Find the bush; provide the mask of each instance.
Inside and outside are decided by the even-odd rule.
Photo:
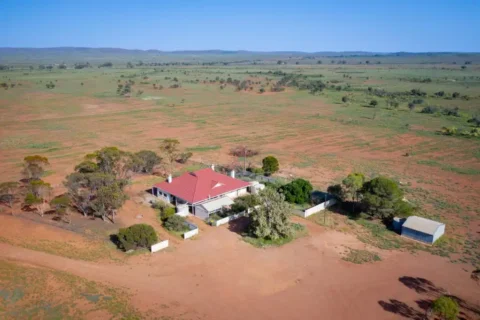
[[[448,320],[453,320],[457,319],[457,316],[459,312],[459,307],[456,301],[451,298],[447,296],[441,296],[441,297],[435,300],[432,305],[432,311],[437,315],[441,316],[443,319]]]
[[[313,188],[310,182],[306,180],[302,179],[297,179],[279,188],[279,192],[284,194],[286,202],[301,204],[309,202]]]
[[[444,115],[449,116],[454,116],[459,117],[459,108],[457,107],[453,107],[451,108],[444,108],[442,112]]]
[[[234,204],[231,205],[231,210],[235,213],[237,213],[245,211],[250,208],[252,208],[260,204],[260,202],[258,196],[251,194],[253,195],[248,195],[240,197],[234,199]]]
[[[264,174],[264,170],[262,168],[250,167],[251,168],[247,168],[247,171],[251,172],[258,175],[262,175]]]
[[[348,102],[348,97],[347,96],[343,96],[342,98],[342,102],[344,102],[344,103]]]
[[[424,107],[421,111],[421,113],[429,114],[433,114],[438,112],[439,110],[439,108],[435,106],[428,106]]]
[[[185,218],[178,215],[173,215],[168,218],[164,223],[164,227],[168,230],[177,232],[181,232],[188,231],[189,229]]]
[[[119,247],[126,251],[133,249],[142,248],[149,248],[159,240],[156,233],[152,226],[145,224],[137,224],[129,227],[120,229],[118,235]]]
[[[371,100],[369,105],[373,107],[374,107],[378,105],[378,101],[376,100]]]
[[[160,217],[163,222],[164,222],[170,218],[171,217],[175,215],[175,208],[173,207],[166,207],[161,210],[160,211]]]
[[[275,157],[271,156],[268,156],[262,160],[262,164],[263,164],[262,168],[264,171],[266,175],[270,175],[278,171],[279,169],[279,163],[277,159]]]

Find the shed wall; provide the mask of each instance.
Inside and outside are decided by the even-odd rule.
[[[445,230],[445,225],[443,225],[439,227],[436,231],[433,237],[433,243],[437,240],[444,234]]]
[[[402,229],[402,231],[401,235],[407,237],[411,238],[415,240],[430,244],[434,243],[434,239],[432,235],[427,234],[411,229],[408,228],[404,226]]]

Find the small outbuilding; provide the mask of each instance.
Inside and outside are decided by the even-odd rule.
[[[415,240],[430,244],[432,244],[437,240],[444,234],[445,230],[445,224],[439,222],[424,218],[416,216],[411,216],[406,219],[401,228],[401,235]]]

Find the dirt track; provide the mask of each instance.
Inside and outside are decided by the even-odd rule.
[[[226,228],[207,228],[200,236],[199,240],[188,241],[171,252],[163,252],[150,256],[139,256],[132,259],[125,265],[94,263],[74,260],[0,243],[0,258],[65,271],[88,279],[126,288],[134,295],[133,304],[143,310],[155,310],[156,315],[179,316],[184,319],[396,319],[408,314],[413,319],[424,312],[421,308],[423,300],[435,297],[439,288],[443,288],[473,304],[477,304],[480,290],[459,265],[452,264],[442,258],[423,253],[413,258],[410,253],[392,252],[381,252],[383,260],[374,264],[354,265],[340,259],[339,252],[344,250],[341,244],[352,247],[363,246],[354,237],[339,232],[327,231],[307,221],[311,236],[300,239],[283,247],[264,250],[254,248],[239,240],[239,236]],[[475,319],[469,315],[465,319]]]

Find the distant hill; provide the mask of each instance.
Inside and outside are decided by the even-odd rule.
[[[465,59],[480,64],[480,53],[457,53],[453,52],[431,53],[412,53],[406,52],[386,53],[366,52],[362,51],[334,52],[329,51],[321,52],[282,51],[274,52],[260,52],[241,50],[236,51],[220,50],[202,50],[198,51],[192,50],[167,51],[155,50],[139,50],[115,48],[58,47],[52,48],[11,48],[5,47],[0,49],[0,64],[27,64],[88,62],[93,64],[106,62],[121,63],[142,61],[147,62],[188,62],[192,63],[213,62],[235,62],[288,60],[297,61],[301,60],[338,59],[355,59],[359,61],[366,58],[387,60],[392,63],[447,63],[458,60],[460,64]]]

